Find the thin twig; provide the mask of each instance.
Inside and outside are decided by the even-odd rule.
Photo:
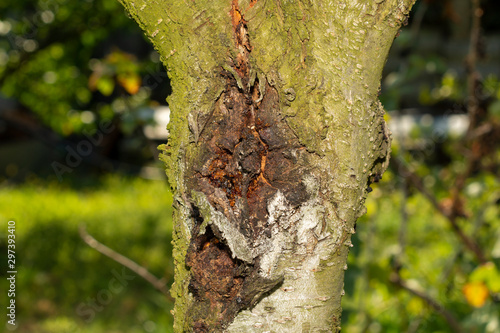
[[[481,113],[480,107],[481,83],[480,74],[477,69],[477,62],[480,56],[481,19],[483,11],[480,5],[480,0],[471,0],[471,13],[472,19],[470,35],[469,53],[467,54],[466,64],[468,76],[467,78],[468,84],[467,86],[468,90],[468,102],[467,106],[470,120],[469,129],[469,135],[479,124]]]
[[[406,290],[415,296],[419,297],[421,299],[440,314],[448,323],[455,333],[463,332],[462,328],[459,322],[452,313],[445,308],[435,300],[425,293],[415,289],[409,286],[401,277],[397,272],[393,272],[395,273],[391,274],[390,280],[397,285]]]
[[[84,242],[101,253],[113,260],[128,268],[140,276],[152,285],[159,291],[164,294],[167,298],[171,299],[168,289],[166,285],[166,280],[163,278],[159,279],[149,272],[145,267],[141,266],[135,262],[128,258],[113,250],[99,242],[89,234],[86,230],[84,225],[81,225],[79,229],[79,233]]]
[[[473,174],[483,156],[478,149],[474,149],[474,145],[481,145],[481,136],[475,135],[483,120],[486,114],[484,107],[483,108],[481,98],[483,95],[483,90],[481,80],[481,76],[477,68],[477,62],[480,57],[481,19],[483,12],[480,5],[480,0],[471,0],[471,24],[469,50],[468,54],[465,60],[467,76],[467,104],[466,104],[469,121],[469,126],[466,135],[464,139],[463,146],[469,146],[471,151],[466,162],[466,166],[463,172],[456,177],[455,185],[452,194],[452,210],[456,210],[461,206],[460,195],[466,184],[467,179]]]
[[[424,1],[419,3],[420,6],[417,9],[414,15],[413,14],[413,18],[410,31],[411,33],[411,40],[416,41],[420,32],[423,19],[429,7],[427,2]],[[412,44],[417,46],[417,43]]]
[[[406,248],[407,231],[408,223],[408,213],[407,209],[408,193],[408,180],[404,177],[401,183],[402,194],[403,195],[400,213],[401,215],[401,223],[398,238],[398,252],[395,257],[394,266],[397,271],[401,269],[403,264],[403,260]],[[406,152],[406,148],[403,139],[400,143],[402,155]]]
[[[402,163],[397,159],[393,159],[392,162],[396,167],[399,173],[408,179],[429,201],[442,215],[448,219],[453,230],[469,250],[473,252],[480,263],[485,263],[488,261],[482,250],[476,242],[464,232],[458,223],[457,216],[453,211],[449,212],[441,205],[439,203],[436,197],[425,187],[421,178],[417,175],[413,173]]]

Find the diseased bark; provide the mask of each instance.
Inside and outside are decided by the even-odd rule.
[[[316,332],[340,331],[341,300],[347,255],[356,219],[364,213],[364,200],[370,183],[380,179],[388,163],[389,136],[383,117],[383,109],[377,97],[381,72],[394,36],[405,19],[413,0],[279,1],[262,0],[190,1],[165,0],[160,2],[140,0],[121,0],[129,12],[140,24],[155,45],[165,64],[172,82],[173,94],[169,98],[172,114],[169,143],[162,148],[168,177],[175,195],[174,236],[175,283],[171,294],[176,298],[174,328],[176,332]]]

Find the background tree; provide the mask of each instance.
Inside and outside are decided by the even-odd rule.
[[[343,294],[343,277],[356,219],[364,213],[363,203],[371,182],[379,181],[388,163],[389,135],[383,117],[384,111],[378,99],[380,77],[391,43],[414,1],[326,2],[201,1],[197,3],[130,1],[122,0],[123,4],[144,30],[160,54],[172,81],[173,93],[168,99],[174,113],[169,128],[172,135],[168,145],[163,147],[168,177],[175,195],[174,229],[174,258],[176,266],[176,281],[171,292],[177,301],[174,311],[176,331],[209,331],[226,329],[237,332],[262,331],[281,329],[292,331],[340,329],[340,301]]]

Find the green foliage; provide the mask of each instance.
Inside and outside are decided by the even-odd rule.
[[[396,286],[390,279],[396,261],[403,262],[399,275],[413,288],[429,295],[457,317],[467,332],[494,333],[500,329],[498,317],[500,306],[498,302],[500,245],[500,208],[497,203],[500,198],[500,180],[483,172],[468,180],[466,188],[466,211],[473,223],[461,224],[467,234],[472,234],[480,245],[494,261],[479,267],[473,256],[452,231],[449,222],[437,212],[427,199],[417,192],[407,193],[403,180],[392,172],[387,172],[379,186],[375,186],[367,201],[368,214],[358,221],[357,234],[353,241],[355,247],[349,258],[349,268],[346,272],[346,295],[343,300],[343,329],[347,332],[453,332],[445,320],[423,300]],[[433,180],[428,182],[435,195],[445,203],[450,185],[455,178],[442,172],[433,172],[433,166],[422,169]],[[483,300],[480,294],[484,290]]]
[[[158,58],[151,55],[152,49],[142,39],[142,33],[135,23],[127,17],[121,5],[116,0],[84,1],[80,3],[63,0],[51,0],[34,2],[7,0],[0,3],[0,94],[14,99],[37,115],[43,123],[64,136],[80,132],[85,129],[92,131],[101,120],[108,120],[116,116],[135,112],[138,108],[133,106],[136,94],[142,91],[141,107],[149,105],[151,92],[147,84],[159,84],[155,81],[151,81],[151,74],[161,69]],[[125,113],[109,104],[118,99],[133,100]],[[119,49],[121,47],[127,48],[129,52],[136,53],[138,57],[132,55]],[[126,35],[129,42],[124,42],[119,36]]]
[[[500,273],[498,269],[494,264],[491,263],[486,265],[481,266],[475,269],[470,276],[470,282],[481,282],[485,283],[489,290],[495,293],[500,293]]]
[[[422,112],[429,113],[414,122],[419,123],[406,133],[398,133],[392,145],[392,159],[408,167],[426,190],[426,197],[400,169],[384,174],[384,180],[367,199],[368,214],[358,222],[358,240],[360,248],[350,259],[350,268],[346,274],[346,298],[342,301],[345,312],[343,329],[350,332],[454,332],[442,315],[426,301],[393,283],[397,271],[408,287],[426,295],[454,316],[465,332],[500,332],[500,295],[498,291],[500,259],[500,181],[498,177],[498,148],[496,136],[484,137],[477,133],[481,127],[491,129],[491,133],[498,133],[500,114],[500,79],[491,73],[496,72],[496,63],[490,61],[494,53],[490,48],[482,58],[482,46],[475,64],[480,73],[481,88],[474,91],[479,102],[488,112],[468,135],[461,132],[467,125],[468,105],[472,98],[468,89],[470,68],[465,68],[465,57],[470,48],[466,38],[455,29],[460,26],[450,18],[429,28],[425,26],[426,19],[437,20],[436,2],[419,2],[415,11],[414,21],[409,29],[403,29],[399,38],[395,40],[384,78],[381,99],[387,110],[401,110],[397,116]],[[457,235],[457,228],[478,245],[488,262],[480,265],[477,258]],[[464,127],[450,125],[459,118],[466,121]],[[448,132],[437,126],[439,121],[448,124]],[[453,229],[447,214],[455,219],[458,227]],[[451,29],[444,38],[439,32],[447,28]],[[488,38],[496,32],[486,31],[482,37]],[[484,19],[495,16],[485,11]],[[465,182],[463,188],[458,184],[463,178]],[[459,13],[465,19],[470,13]]]
[[[172,212],[171,208],[172,198],[166,183],[159,181],[151,181],[110,176],[95,182],[99,185],[87,184],[79,190],[54,183],[38,181],[16,187],[5,187],[0,189],[0,221],[16,220],[16,264],[18,269],[16,300],[19,327],[17,332],[45,332],[49,333],[80,332],[170,332],[173,321],[168,311],[174,305],[140,277],[126,269],[126,274],[134,276],[125,287],[112,289],[110,285],[117,272],[121,274],[123,267],[90,247],[79,238],[78,229],[81,224],[86,225],[87,231],[99,241],[137,262],[158,277],[166,277],[170,284],[173,273],[173,264],[170,259],[171,253]],[[0,249],[6,254],[6,223],[2,222]],[[93,312],[89,302],[95,298],[99,310]],[[7,290],[6,280],[3,276],[0,283],[2,290]],[[7,297],[1,297],[0,306],[5,309]],[[7,271],[2,260],[1,273]],[[103,294],[112,295],[109,301]],[[108,291],[118,289],[117,293]]]

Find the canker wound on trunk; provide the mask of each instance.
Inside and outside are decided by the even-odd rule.
[[[309,199],[305,187],[301,181],[304,171],[301,165],[307,153],[288,126],[280,112],[278,91],[267,82],[264,76],[252,77],[249,59],[252,49],[248,36],[246,23],[234,0],[231,12],[236,46],[238,51],[236,59],[232,59],[220,73],[225,82],[225,88],[216,102],[206,125],[197,142],[198,154],[189,184],[190,189],[204,193],[212,207],[223,214],[245,237],[249,246],[253,246],[256,240],[263,235],[273,237],[267,222],[267,204],[279,190],[293,208]],[[196,332],[208,332],[207,327],[212,327],[214,321],[221,330],[243,309],[252,307],[265,293],[270,291],[280,283],[281,279],[269,280],[259,275],[259,256],[250,264],[234,258],[221,233],[214,225],[208,225],[200,235],[200,226],[204,221],[194,205],[193,216],[195,223],[186,263],[191,271],[190,291],[197,299],[188,313],[195,321],[192,329]]]

